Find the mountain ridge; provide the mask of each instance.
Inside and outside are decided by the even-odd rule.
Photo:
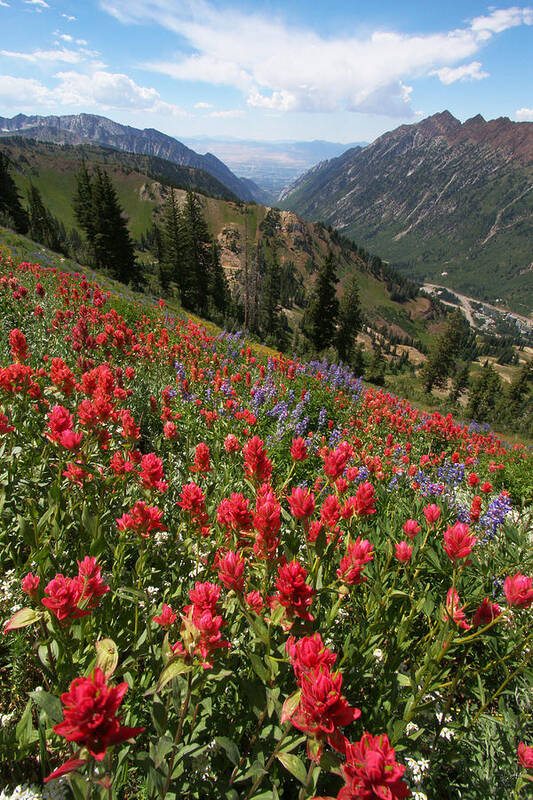
[[[244,202],[249,202],[255,199],[250,190],[223,162],[210,153],[200,155],[176,139],[153,128],[140,129],[118,123],[100,115],[83,114],[58,116],[52,115],[45,117],[37,115],[30,116],[19,114],[12,118],[0,117],[0,136],[11,135],[20,135],[39,140],[58,143],[79,144],[86,142],[103,145],[122,151],[142,155],[156,156],[179,165],[202,169],[213,176]]]
[[[279,196],[282,205],[307,219],[320,220],[335,227],[367,248],[398,264],[402,263],[407,275],[419,281],[433,280],[490,302],[501,296],[507,297],[517,310],[531,312],[533,304],[533,123],[515,122],[503,117],[488,122],[479,114],[462,123],[446,110],[412,125],[403,125],[381,136],[365,148],[351,150],[336,158],[316,166],[298,179]]]

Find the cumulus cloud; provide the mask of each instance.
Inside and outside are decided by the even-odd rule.
[[[208,116],[214,118],[239,118],[243,116],[244,112],[239,109],[230,109],[228,110],[215,110],[210,112]]]
[[[475,54],[496,35],[511,27],[533,23],[533,9],[516,7],[495,10],[474,19],[457,29],[421,34],[407,34],[378,30],[366,36],[345,31],[333,37],[325,37],[310,29],[290,27],[283,20],[216,5],[209,0],[105,0],[100,0],[101,7],[125,24],[156,23],[176,33],[186,47],[171,60],[152,61],[145,67],[180,80],[230,85],[242,91],[249,105],[272,111],[327,111],[344,110],[377,113],[393,116],[413,116],[410,81],[430,73],[438,74],[442,70],[462,70],[461,74],[442,73],[445,81],[484,78],[480,67],[456,66]]]
[[[25,79],[6,75],[0,76],[0,101],[7,107],[23,108],[68,106],[72,107],[93,108],[106,111],[119,110],[141,111],[145,113],[162,113],[174,116],[184,116],[185,112],[177,106],[163,101],[156,89],[137,85],[128,75],[97,70],[88,74],[71,71],[59,72],[54,75],[57,85],[51,89],[35,79]]]
[[[194,104],[194,108],[199,109],[209,109],[213,108],[213,105],[209,103],[202,101],[201,101]]]
[[[533,121],[533,108],[521,107],[523,108],[518,109],[515,114],[516,118],[520,121]]]
[[[431,71],[429,74],[438,76],[442,84],[448,85],[458,81],[465,81],[480,80],[489,77],[489,73],[482,70],[482,63],[475,61],[455,68],[448,67],[444,67],[440,69]]]

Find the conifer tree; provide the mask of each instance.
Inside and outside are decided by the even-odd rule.
[[[339,304],[339,315],[338,317],[339,325],[336,336],[337,351],[341,360],[349,362],[355,339],[362,326],[362,317],[359,296],[357,278],[353,275],[346,285],[344,293]]]
[[[263,277],[259,311],[260,328],[266,335],[274,335],[278,328],[278,318],[280,295],[280,285],[281,271],[276,251],[274,249],[271,259],[265,263],[265,273]]]
[[[209,295],[215,310],[221,314],[225,314],[227,310],[229,301],[229,289],[225,273],[220,261],[220,249],[216,241],[213,241],[211,247],[211,259]]]
[[[4,153],[0,153],[0,223],[14,228],[17,233],[27,233],[29,222],[27,213],[21,204],[20,198],[16,184],[9,171],[9,161],[7,157]]]
[[[467,407],[467,414],[471,419],[479,421],[488,421],[492,416],[497,403],[502,391],[502,387],[501,380],[491,364],[487,362],[483,369],[482,373],[475,383],[471,391],[469,401]]]
[[[470,338],[470,329],[467,321],[460,311],[455,311],[449,318],[445,331],[437,340],[420,374],[424,391],[429,394],[434,386],[443,386],[446,380],[455,370],[455,362],[461,351],[466,345]]]
[[[82,160],[78,171],[76,175],[76,188],[73,200],[74,213],[79,224],[86,236],[88,245],[91,252],[93,251],[95,235],[95,226],[93,202],[93,189],[91,179],[84,160]]]
[[[192,191],[188,191],[183,211],[184,250],[186,270],[182,293],[182,303],[187,308],[193,309],[200,314],[205,314],[208,302],[208,292],[210,280],[211,254],[211,241],[199,200]]]
[[[317,277],[311,302],[307,316],[308,334],[311,341],[317,351],[321,351],[332,343],[334,338],[339,305],[336,296],[336,285],[337,281],[335,257],[329,252],[319,272]]]
[[[176,282],[181,294],[183,294],[183,288],[186,283],[185,276],[186,266],[184,258],[184,247],[182,218],[174,189],[172,188],[163,210],[163,225],[161,241],[160,277],[163,290],[168,290],[171,281]]]
[[[62,251],[62,243],[59,231],[59,225],[57,221],[51,214],[44,204],[40,193],[37,187],[30,183],[28,191],[29,227],[29,234],[31,238],[43,244],[50,249],[56,251]]]

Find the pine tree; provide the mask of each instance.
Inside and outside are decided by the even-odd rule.
[[[43,244],[50,249],[56,251],[62,251],[62,243],[60,235],[58,222],[44,205],[40,192],[31,182],[28,191],[29,227],[29,234],[31,238]]]
[[[184,287],[187,283],[185,274],[186,266],[184,256],[183,228],[181,215],[174,189],[172,188],[163,210],[163,226],[161,240],[160,279],[163,289],[167,292],[171,281],[176,283],[182,296]]]
[[[81,228],[86,236],[88,245],[91,253],[94,249],[95,229],[95,225],[93,203],[93,188],[90,176],[85,163],[82,159],[76,178],[76,188],[73,200],[73,205],[75,216]]]
[[[188,191],[183,211],[184,253],[187,279],[184,283],[182,293],[182,303],[187,308],[193,309],[200,314],[205,314],[208,303],[208,293],[210,278],[211,256],[211,241],[199,200],[192,191]]]
[[[265,273],[263,277],[259,309],[259,315],[260,329],[267,335],[274,335],[278,328],[278,318],[280,294],[280,282],[281,272],[276,251],[274,250],[270,261],[265,264]]]
[[[336,344],[339,357],[342,361],[349,361],[355,339],[362,326],[362,318],[358,287],[357,278],[353,275],[347,284],[339,305],[339,315],[338,317],[339,325],[336,336]]]
[[[0,153],[0,223],[14,228],[16,232],[24,234],[28,231],[29,222],[27,213],[21,204],[17,187],[9,171],[9,160],[5,154]]]
[[[211,259],[209,295],[215,310],[221,314],[225,314],[227,310],[229,301],[229,289],[225,273],[220,261],[220,249],[217,243],[213,240],[211,248]]]
[[[334,338],[339,305],[336,296],[336,285],[337,281],[336,270],[336,263],[333,255],[330,251],[318,273],[310,306],[307,315],[307,326],[309,338],[317,351],[323,350],[333,342]]]
[[[446,380],[455,370],[455,361],[463,349],[467,347],[470,339],[470,329],[467,321],[461,312],[456,311],[449,318],[445,331],[437,340],[420,374],[424,391],[429,394],[434,386],[443,386]]]
[[[479,421],[487,421],[492,418],[495,407],[502,392],[502,384],[498,375],[491,364],[487,362],[480,376],[475,383],[471,391],[469,401],[467,407],[467,413],[471,419]]]

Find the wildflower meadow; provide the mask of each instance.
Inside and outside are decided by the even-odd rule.
[[[0,264],[0,483],[2,587],[0,593],[0,789],[4,798],[26,783],[27,797],[264,800],[353,800],[525,798],[533,792],[532,653],[533,560],[530,500],[532,454],[524,445],[509,445],[491,431],[418,410],[407,401],[366,386],[342,365],[292,360],[248,344],[241,333],[222,332],[170,314],[164,303],[114,296],[85,275],[4,260]]]

